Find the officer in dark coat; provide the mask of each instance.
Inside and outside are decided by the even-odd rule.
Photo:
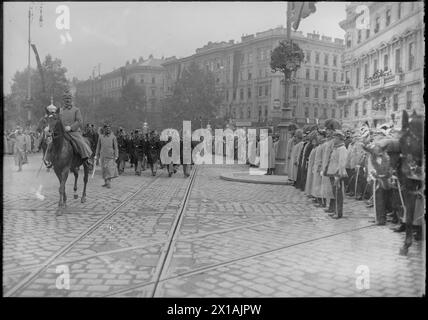
[[[150,166],[152,171],[152,175],[155,176],[156,174],[157,169],[157,165],[159,164],[160,155],[160,151],[162,147],[162,145],[159,137],[156,133],[155,131],[151,131],[148,140],[146,151],[147,161]]]
[[[134,154],[135,174],[137,175],[141,175],[141,171],[143,170],[143,163],[145,155],[146,149],[146,142],[144,136],[145,135],[138,130],[137,129],[134,133],[133,145],[134,147]]]
[[[118,171],[121,175],[124,171],[125,166],[125,162],[129,160],[128,148],[128,143],[125,132],[124,132],[123,128],[120,127],[117,133],[117,139],[119,151],[119,157],[117,161]]]

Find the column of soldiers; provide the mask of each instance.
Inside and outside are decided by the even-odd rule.
[[[342,128],[340,123],[334,119],[327,119],[324,124],[324,128],[314,125],[308,125],[299,130],[294,124],[289,128],[292,137],[289,141],[286,149],[287,157],[288,178],[294,187],[304,192],[312,201],[314,206],[323,208],[333,219],[339,219],[343,217],[343,200],[345,194],[360,201],[366,201],[367,207],[372,208],[374,215],[374,222],[378,225],[385,225],[388,217],[393,224],[399,224],[393,230],[397,232],[405,231],[403,212],[403,202],[400,196],[398,173],[400,169],[400,152],[397,138],[399,133],[392,125],[385,124],[375,129],[371,129],[367,123],[355,130]],[[416,220],[424,213],[420,210],[415,215],[414,225],[419,226]],[[421,238],[421,228],[417,227],[416,240]]]

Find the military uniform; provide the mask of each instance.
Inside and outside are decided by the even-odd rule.
[[[146,169],[144,167],[143,169],[143,164],[146,151],[146,141],[144,135],[140,133],[136,134],[134,134],[133,143],[134,152],[135,170],[135,174],[137,175],[141,175],[141,171]]]
[[[79,109],[74,106],[67,108],[60,108],[60,117],[64,127],[70,126],[70,130],[68,133],[74,142],[78,152],[82,159],[88,159],[92,156],[92,151],[90,146],[87,140],[83,137],[81,132],[81,128],[83,121],[81,114]]]
[[[343,141],[344,137],[343,132],[337,131],[334,135],[340,139],[333,142],[333,148],[329,162],[326,172],[326,176],[329,177],[334,197],[333,202],[332,200],[334,213],[336,218],[341,218],[343,215],[343,205],[344,183],[343,179],[347,176],[346,169],[347,150]]]
[[[125,162],[129,160],[128,151],[128,143],[125,134],[119,132],[117,136],[118,147],[119,151],[119,156],[117,161],[118,169],[119,174],[123,174],[125,166]]]

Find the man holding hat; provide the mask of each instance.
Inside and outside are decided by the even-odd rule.
[[[102,175],[105,182],[104,187],[111,188],[111,179],[118,177],[118,172],[116,162],[119,156],[119,152],[117,140],[113,133],[111,132],[111,128],[110,124],[106,123],[103,128],[103,135],[100,136],[97,144],[95,160],[100,159],[102,170]]]
[[[340,130],[335,130],[332,135],[333,135],[333,140],[334,142],[333,149],[330,160],[327,170],[327,175],[330,179],[333,191],[334,197],[334,212],[329,215],[337,220],[343,216],[343,202],[344,184],[343,180],[347,177],[346,168],[347,150],[344,142],[345,138],[345,134]]]

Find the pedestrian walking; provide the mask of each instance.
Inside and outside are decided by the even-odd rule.
[[[111,188],[111,179],[118,177],[118,172],[116,162],[119,156],[119,153],[117,139],[111,131],[111,127],[109,124],[105,124],[103,130],[103,134],[99,137],[97,145],[96,152],[95,160],[100,159],[100,163],[102,168],[102,175],[105,182],[102,186],[107,188]]]
[[[18,166],[18,172],[22,171],[22,165],[28,163],[27,156],[26,152],[28,147],[27,142],[28,138],[27,140],[24,134],[21,127],[18,127],[13,139],[14,141],[14,145],[15,165]]]

